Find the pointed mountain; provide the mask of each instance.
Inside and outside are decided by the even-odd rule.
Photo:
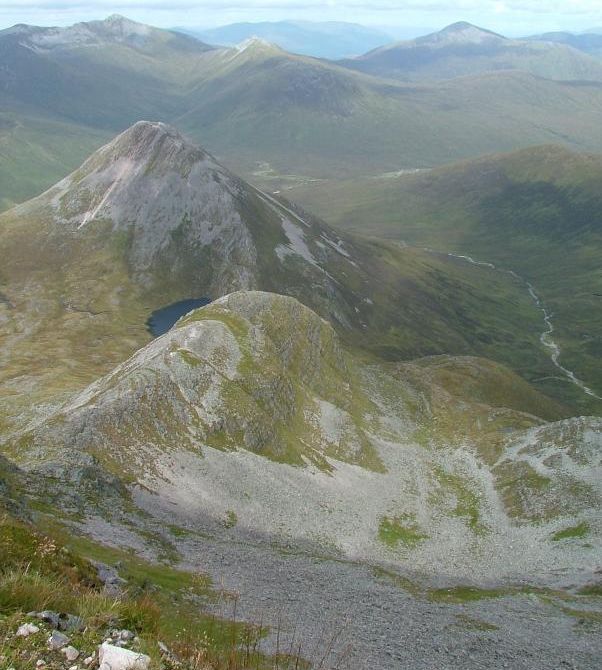
[[[277,44],[288,52],[321,58],[335,59],[355,56],[388,42],[391,38],[386,32],[376,29],[356,24],[341,22],[277,21],[230,24],[207,30],[200,29],[181,28],[182,31],[199,37],[207,43],[234,46],[255,35]]]
[[[278,45],[255,35],[253,35],[248,38],[235,45],[234,48],[238,53],[248,52],[256,55],[256,56],[267,55],[284,54],[285,52]]]
[[[352,269],[354,262],[337,235],[324,225],[306,220],[285,205],[241,180],[218,163],[211,155],[189,142],[173,128],[165,124],[142,121],[129,128],[95,153],[77,170],[41,196],[13,210],[8,218],[22,222],[4,231],[3,243],[21,245],[18,276],[42,266],[55,266],[57,271],[77,245],[90,261],[110,249],[114,262],[112,269],[121,268],[140,290],[196,294],[215,296],[241,289],[295,285],[303,292],[303,284],[312,278],[314,297],[318,286],[324,286],[324,299],[337,294],[337,283],[330,273],[334,264],[343,263]],[[46,244],[39,246],[39,226],[44,226],[48,235]],[[37,229],[38,234],[24,235],[27,228]]]
[[[602,63],[593,58],[562,43],[512,40],[464,21],[450,25],[441,31],[412,40],[386,45],[357,58],[341,62],[346,66],[369,74],[409,81],[443,80],[456,77],[508,70],[517,70],[553,80],[585,80],[602,81]]]
[[[161,123],[138,122],[92,155],[81,167],[44,194],[0,216],[0,337],[2,393],[15,406],[5,412],[7,425],[22,424],[37,404],[56,400],[107,372],[151,339],[146,327],[147,319],[186,308],[190,300],[214,300],[235,290],[261,290],[293,296],[333,324],[346,342],[380,358],[396,359],[443,352],[474,353],[512,362],[517,348],[542,374],[549,364],[537,337],[541,316],[522,286],[509,277],[502,279],[484,270],[418,250],[357,237],[339,235],[326,224],[240,179],[171,127]],[[53,366],[39,365],[40,360],[53,360]],[[482,322],[487,334],[474,325]],[[13,384],[21,389],[21,395],[14,393]]]
[[[416,39],[414,43],[422,45],[430,45],[443,47],[449,45],[497,43],[508,41],[505,37],[491,31],[479,27],[467,22],[456,22],[439,31]]]

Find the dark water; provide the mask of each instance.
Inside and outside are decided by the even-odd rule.
[[[195,309],[208,304],[212,301],[208,298],[201,298],[199,299],[189,299],[176,302],[159,309],[152,312],[146,323],[148,329],[154,337],[158,337],[170,330],[180,317]]]

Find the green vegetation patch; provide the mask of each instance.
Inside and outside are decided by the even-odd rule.
[[[582,522],[575,526],[569,527],[559,531],[555,533],[552,537],[552,541],[558,541],[566,539],[578,539],[586,537],[588,534],[590,529],[588,524],[586,522]]]
[[[381,580],[386,581],[392,584],[396,587],[416,597],[422,597],[424,594],[424,590],[421,585],[397,573],[379,566],[375,566],[372,570],[374,577]]]
[[[261,628],[219,618],[202,612],[203,603],[216,596],[209,588],[210,581],[203,575],[183,572],[163,565],[152,565],[127,552],[102,546],[83,538],[63,537],[60,529],[55,533],[43,533],[28,524],[6,515],[0,517],[0,647],[6,667],[34,667],[38,658],[46,659],[48,667],[63,667],[64,659],[59,652],[50,652],[45,644],[51,629],[45,624],[26,616],[25,612],[49,610],[77,615],[84,620],[85,630],[68,632],[71,642],[85,657],[93,652],[113,628],[132,630],[138,638],[133,648],[150,656],[152,670],[162,667],[158,643],[159,639],[181,659],[184,667],[209,667],[213,670],[240,670],[244,668],[304,668],[304,660],[285,656],[269,658],[258,652],[258,644],[265,632]],[[114,566],[125,582],[121,594],[113,597],[105,593],[92,564],[86,556]],[[35,623],[41,630],[27,638],[14,636],[16,629],[25,622]]]
[[[196,367],[204,362],[196,356],[191,352],[185,349],[179,348],[178,353],[185,363],[192,367]]]
[[[490,623],[483,620],[471,617],[464,614],[457,615],[458,625],[464,629],[481,631],[483,632],[499,630],[499,626]]]
[[[456,586],[456,587],[436,589],[429,592],[428,597],[430,601],[458,604],[489,599],[501,598],[512,594],[512,590],[500,588],[489,589],[467,586]]]
[[[581,622],[589,624],[602,625],[602,612],[598,611],[576,609],[568,607],[561,607],[563,613],[577,619]]]
[[[236,514],[233,510],[227,510],[224,521],[224,527],[228,529],[236,526],[238,522],[238,518]]]
[[[453,495],[455,499],[455,505],[451,511],[452,515],[466,519],[469,527],[477,534],[482,534],[487,532],[488,528],[483,522],[481,516],[481,506],[479,492],[471,487],[471,481],[466,477],[445,470],[441,467],[435,468],[435,475],[440,485],[444,491]]]
[[[579,592],[580,595],[591,596],[602,596],[602,581],[587,585],[580,589]]]
[[[392,517],[383,517],[380,522],[378,532],[379,540],[388,546],[394,548],[401,544],[408,548],[413,548],[429,536],[422,533],[419,526],[411,515],[404,514],[404,515]]]
[[[532,502],[536,499],[540,504],[552,483],[550,479],[540,474],[526,461],[505,462],[495,469],[496,481],[496,486],[500,492],[507,512],[511,517],[522,517],[528,519],[538,518],[541,514]],[[544,516],[553,517],[558,510],[550,509],[545,512]]]

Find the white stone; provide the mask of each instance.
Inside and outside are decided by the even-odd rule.
[[[76,661],[80,654],[80,652],[72,646],[68,646],[62,649],[62,653],[66,656],[67,661]]]
[[[99,670],[148,670],[151,658],[146,655],[128,650],[104,642],[99,648]]]
[[[17,631],[15,635],[22,637],[27,637],[32,634],[39,632],[39,627],[31,623],[27,623],[20,626]]]

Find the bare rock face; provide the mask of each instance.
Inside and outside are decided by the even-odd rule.
[[[237,277],[231,279],[231,283],[241,288],[247,288],[254,284],[254,267],[256,263],[256,249],[248,228],[241,218],[240,203],[245,197],[243,183],[218,164],[204,151],[186,142],[178,132],[163,123],[139,122],[94,154],[74,173],[58,184],[49,194],[55,220],[74,235],[91,235],[109,225],[111,236],[122,241],[133,273],[150,273],[159,262],[177,261],[178,250],[211,248],[219,271],[225,271],[222,265],[227,263],[232,271],[236,268]]]

